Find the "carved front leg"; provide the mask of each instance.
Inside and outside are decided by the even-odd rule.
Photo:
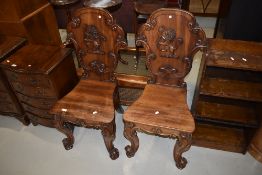
[[[116,130],[115,120],[114,119],[111,123],[107,124],[103,124],[101,128],[102,132],[102,136],[103,136],[106,147],[109,153],[111,159],[114,160],[118,158],[119,157],[119,153],[118,149],[114,147],[113,141],[115,140],[115,136]]]
[[[139,145],[139,140],[137,136],[137,133],[134,127],[135,125],[133,123],[125,122],[124,120],[124,134],[125,138],[131,142],[131,145],[127,145],[125,148],[127,157],[131,158],[132,157],[134,156],[138,149]]]
[[[176,165],[179,169],[183,169],[186,165],[187,164],[187,160],[183,157],[182,158],[182,153],[187,151],[191,147],[192,139],[192,134],[190,133],[180,133],[177,139],[174,149],[173,154],[176,164]]]
[[[61,119],[58,119],[56,125],[56,129],[61,132],[67,136],[67,138],[64,138],[62,141],[65,149],[68,150],[72,149],[73,147],[74,142],[74,138],[73,134],[74,126],[72,124],[68,123]]]

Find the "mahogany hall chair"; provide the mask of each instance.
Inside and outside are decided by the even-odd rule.
[[[153,12],[145,24],[140,27],[138,34],[136,44],[141,45],[146,49],[146,63],[151,75],[150,80],[146,86],[143,93],[138,100],[131,105],[124,114],[123,120],[124,122],[124,137],[129,140],[132,144],[125,147],[127,157],[134,156],[139,146],[139,140],[137,135],[137,131],[143,132],[159,136],[173,138],[177,139],[173,152],[174,159],[177,167],[181,169],[185,167],[187,163],[186,159],[182,157],[182,153],[188,150],[191,145],[192,134],[195,128],[195,123],[187,105],[187,87],[184,78],[190,71],[192,66],[192,59],[195,53],[200,50],[205,51],[206,45],[206,39],[204,31],[198,25],[194,16],[189,12],[179,9],[170,9],[164,8]]]
[[[103,9],[89,8],[82,8],[75,11],[72,16],[72,20],[68,24],[67,29],[68,34],[67,43],[73,43],[80,65],[83,69],[83,73],[81,79],[74,89],[65,96],[54,105],[49,113],[54,114],[57,121],[56,128],[67,136],[63,141],[64,146],[67,150],[72,148],[74,143],[73,129],[74,125],[89,128],[100,129],[107,149],[110,155],[111,159],[116,159],[119,155],[118,149],[114,147],[113,142],[115,138],[115,116],[114,112],[118,105],[118,94],[115,82],[114,71],[120,57],[118,53],[118,49],[127,47],[125,39],[125,35],[121,27],[117,25],[109,12]]]

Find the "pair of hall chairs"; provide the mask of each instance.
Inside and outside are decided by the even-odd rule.
[[[125,147],[127,157],[134,156],[139,146],[138,131],[165,137],[176,138],[177,140],[173,152],[174,159],[177,167],[181,169],[185,167],[187,163],[186,159],[182,157],[182,153],[188,150],[191,145],[192,134],[195,128],[194,120],[188,108],[186,101],[186,96],[187,90],[184,78],[189,72],[191,68],[193,55],[199,50],[205,50],[205,34],[202,29],[198,26],[194,17],[191,13],[178,9],[159,9],[153,13],[144,25],[140,28],[136,41],[136,45],[141,45],[146,49],[147,65],[151,75],[148,83],[145,88],[141,97],[131,105],[123,115],[124,129],[124,137],[129,140],[132,144]],[[71,20],[68,24],[68,35],[67,42],[74,45],[78,60],[83,70],[82,78],[74,89],[56,103],[49,112],[55,115],[56,123],[56,128],[68,137],[62,140],[66,150],[73,148],[74,140],[73,132],[74,126],[80,126],[88,128],[100,129],[107,149],[111,159],[117,159],[119,156],[119,151],[114,146],[113,142],[115,138],[116,127],[115,120],[115,110],[119,109],[119,97],[114,70],[121,59],[118,53],[118,50],[127,46],[124,33],[121,27],[116,24],[109,12],[102,9],[90,8],[83,8],[75,11]]]

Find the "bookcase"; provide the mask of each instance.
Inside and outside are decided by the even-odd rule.
[[[202,60],[194,97],[191,109],[196,121],[196,130],[193,136],[195,145],[235,152],[245,153],[254,133],[259,126],[260,121],[259,112],[262,102],[262,43],[249,42],[243,41],[216,39],[209,39],[207,51]]]

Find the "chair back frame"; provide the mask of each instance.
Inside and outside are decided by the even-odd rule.
[[[118,53],[119,49],[127,47],[125,36],[123,29],[118,25],[116,23],[111,14],[107,11],[103,9],[85,7],[75,11],[72,16],[72,20],[68,23],[67,30],[68,33],[67,38],[67,43],[71,43],[74,45],[79,64],[82,67],[84,71],[82,75],[82,79],[94,79],[104,81],[115,81],[114,71],[118,63],[118,60],[121,59]]]
[[[144,47],[146,51],[146,55],[147,59],[146,63],[148,68],[151,75],[149,83],[153,83],[171,86],[182,87],[186,87],[186,83],[184,81],[185,76],[189,73],[192,67],[193,56],[200,50],[205,51],[206,45],[206,37],[204,31],[198,25],[194,16],[190,13],[186,11],[179,9],[173,9],[163,8],[158,10],[157,10],[151,14],[146,23],[142,25],[138,32],[136,40],[136,45]]]

